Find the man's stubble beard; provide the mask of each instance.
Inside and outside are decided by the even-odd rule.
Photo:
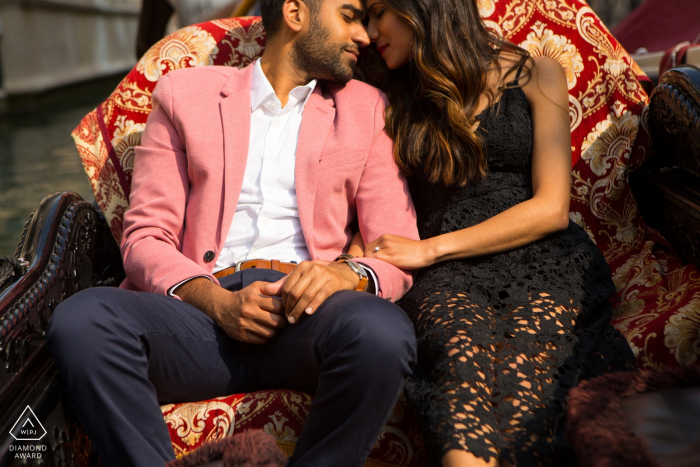
[[[308,32],[293,44],[292,53],[293,62],[298,71],[307,76],[309,80],[318,79],[341,83],[346,83],[353,78],[355,71],[354,63],[348,67],[343,61],[343,51],[350,49],[359,50],[355,43],[351,46],[346,44],[338,45],[328,41],[329,33],[316,18],[312,17]]]

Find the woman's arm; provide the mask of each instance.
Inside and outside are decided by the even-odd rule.
[[[358,230],[354,235],[348,250],[348,254],[352,255],[357,258],[364,256],[364,251],[365,245],[360,231]]]
[[[571,156],[567,82],[564,70],[558,62],[546,57],[536,58],[531,80],[523,86],[531,107],[534,134],[532,168],[533,197],[477,225],[457,231],[420,241],[416,241],[386,234],[365,247],[365,256],[379,258],[402,268],[419,268],[428,266],[437,262],[498,253],[514,249],[533,242],[568,226],[569,216]],[[380,247],[379,253],[374,250],[376,246]]]

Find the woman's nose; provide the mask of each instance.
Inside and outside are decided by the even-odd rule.
[[[375,42],[378,38],[379,37],[379,33],[377,29],[374,25],[372,21],[370,21],[367,26],[367,28],[366,28],[369,39],[371,42]]]

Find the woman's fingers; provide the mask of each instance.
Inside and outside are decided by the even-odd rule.
[[[387,236],[388,235],[384,234],[366,245],[365,249],[367,250],[372,249],[377,246],[384,242]]]
[[[386,261],[391,259],[395,255],[398,250],[394,246],[393,242],[384,240],[381,244],[379,244],[366,251],[366,255],[370,257],[381,259]]]
[[[388,246],[389,246],[388,242],[387,235],[382,235],[382,236],[373,241],[366,245],[365,250],[365,255],[371,257],[376,257],[383,249],[385,253]],[[376,249],[379,248],[379,250]]]

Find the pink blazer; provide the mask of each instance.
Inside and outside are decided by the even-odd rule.
[[[161,77],[152,96],[153,108],[136,154],[129,208],[125,215],[121,251],[127,277],[121,287],[163,294],[172,286],[194,276],[206,275],[218,283],[211,274],[216,260],[206,261],[205,254],[212,250],[217,258],[231,225],[243,181],[249,144],[251,104],[250,93],[253,67],[237,68],[212,66],[177,70]],[[373,87],[354,80],[344,85],[327,83],[317,86],[306,104],[298,139],[295,174],[300,223],[312,259],[331,260],[347,249],[352,236],[350,224],[357,216],[362,236],[367,243],[386,233],[418,239],[415,213],[405,180],[392,158],[392,142],[384,131],[385,96]],[[380,296],[397,300],[411,287],[412,275],[378,259],[361,259],[378,275]]]

